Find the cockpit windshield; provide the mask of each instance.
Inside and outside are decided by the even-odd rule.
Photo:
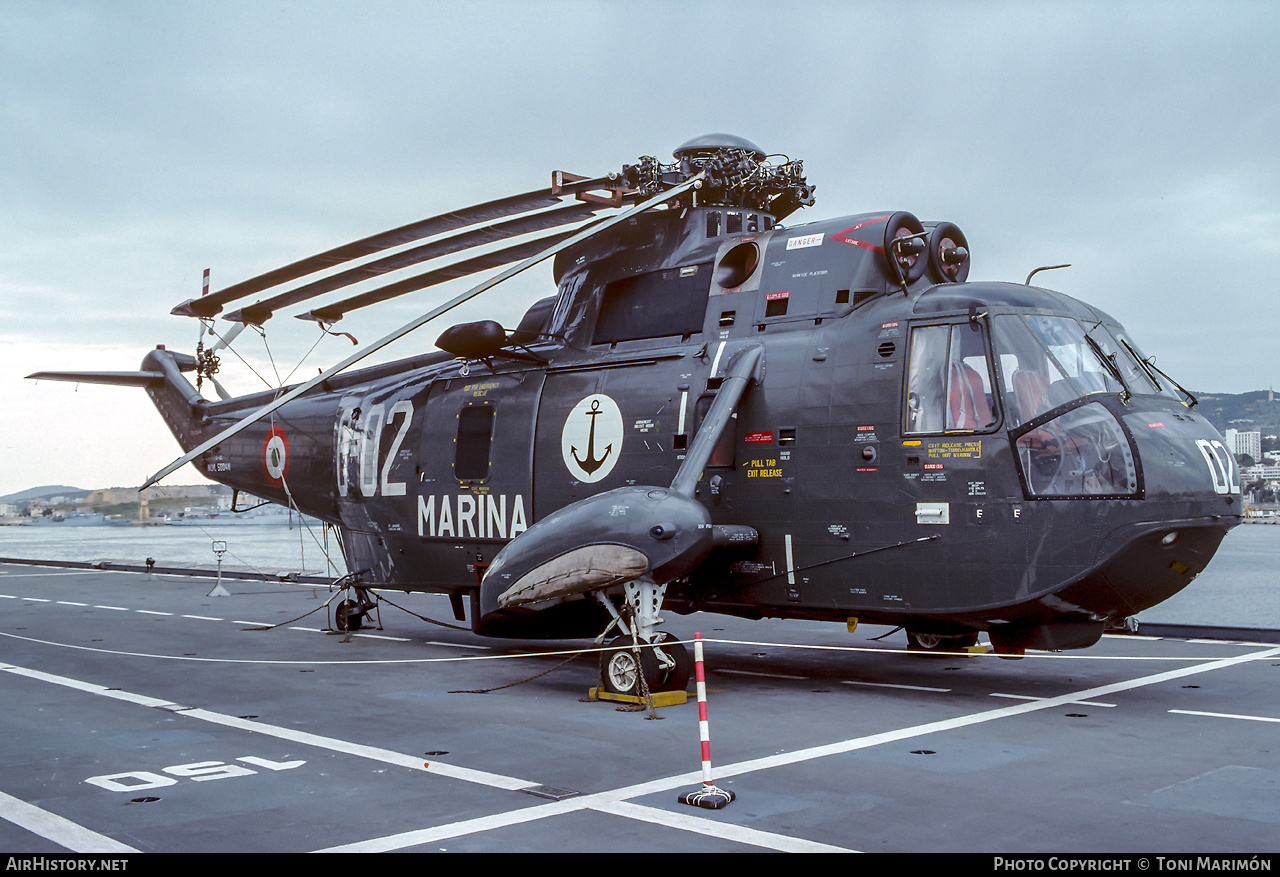
[[[1004,381],[1003,395],[1008,408],[1010,427],[1020,425],[1052,408],[1080,397],[1096,393],[1142,394],[1163,393],[1179,398],[1176,392],[1141,360],[1135,349],[1120,334],[1119,341],[1111,328],[1099,323],[1088,329],[1072,317],[1038,314],[1022,315],[1004,314],[995,316],[992,321],[993,342]]]
[[[1154,386],[1159,393],[1192,405],[1196,402],[1195,398],[1157,368],[1151,359],[1144,356],[1134,342],[1128,337],[1127,333],[1117,327],[1106,327],[1117,342],[1119,346],[1127,355],[1126,359],[1132,359],[1145,379],[1143,386]]]

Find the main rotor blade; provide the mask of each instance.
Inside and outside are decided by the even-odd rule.
[[[442,256],[512,237],[581,221],[595,215],[602,208],[585,204],[572,204],[567,206],[467,231],[352,268],[262,300],[225,315],[224,320],[261,325],[279,309],[361,281]],[[200,308],[197,301],[191,307]]]
[[[569,237],[574,232],[564,232],[547,236],[458,262],[366,292],[332,304],[319,307],[296,317],[326,323],[336,322],[351,311],[385,301],[398,296],[533,256],[545,249]]]
[[[208,317],[216,315],[229,302],[344,262],[433,235],[482,222],[558,204],[561,199],[549,189],[543,189],[480,204],[421,220],[340,246],[178,305],[171,312],[177,315]],[[565,194],[613,185],[614,181],[604,178],[570,183],[561,186],[560,192]]]
[[[700,173],[682,183],[596,225],[584,230],[498,274],[405,325],[296,387],[199,445],[153,475],[140,489],[145,489],[244,429],[352,365],[452,309],[479,295],[507,279],[607,228],[622,222],[659,204],[670,200],[692,189],[701,187],[706,173]]]

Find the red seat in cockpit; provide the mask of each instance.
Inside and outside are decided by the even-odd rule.
[[[950,376],[948,384],[948,418],[947,429],[973,430],[988,427],[993,421],[990,405],[986,395],[981,377],[976,370],[962,362],[952,362],[950,369]]]
[[[1012,382],[1019,409],[1019,422],[1026,422],[1052,407],[1049,398],[1049,381],[1045,376],[1037,372],[1023,369],[1013,371]]]

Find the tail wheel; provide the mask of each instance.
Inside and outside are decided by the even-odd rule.
[[[362,612],[356,600],[343,600],[336,608],[334,621],[336,629],[341,632],[359,630],[362,626]]]

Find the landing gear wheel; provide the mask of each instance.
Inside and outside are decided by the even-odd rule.
[[[686,646],[669,633],[659,633],[655,639],[655,643],[674,662],[674,666],[659,670],[661,680],[657,690],[666,691],[684,691],[687,687],[691,676],[692,662]]]
[[[933,652],[944,652],[959,651],[977,644],[978,636],[976,632],[954,635],[920,632],[915,632],[907,630],[908,651]]]
[[[335,611],[335,626],[338,631],[343,632],[358,630],[362,627],[362,614],[358,602],[349,599],[340,602]]]
[[[600,664],[600,678],[601,688],[608,693],[639,697],[644,696],[640,684],[640,672],[644,671],[645,681],[650,692],[658,690],[659,680],[658,661],[651,648],[639,648],[640,661],[638,665],[630,637],[619,637],[613,641],[609,649],[601,653]]]

